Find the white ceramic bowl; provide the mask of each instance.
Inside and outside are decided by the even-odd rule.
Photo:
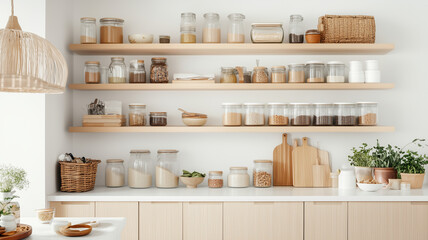
[[[153,41],[153,34],[131,34],[127,36],[130,43],[152,43]]]
[[[384,186],[384,184],[371,184],[363,183],[359,183],[357,184],[360,189],[364,191],[371,192],[375,192],[383,188]]]

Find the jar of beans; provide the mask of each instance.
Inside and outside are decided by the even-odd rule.
[[[314,103],[314,114],[313,125],[318,126],[331,126],[333,125],[334,113],[334,108],[333,104],[323,103]]]
[[[334,121],[335,125],[340,126],[354,126],[358,124],[358,118],[356,112],[356,104],[352,103],[335,103],[334,106],[335,106],[335,110],[336,112]]]
[[[264,126],[265,124],[265,105],[261,103],[244,103],[244,109],[245,113],[244,120],[244,125],[249,126]]]
[[[100,75],[100,62],[98,61],[88,61],[86,62],[85,63],[85,67],[84,71],[85,73],[85,83],[90,84],[96,84],[100,83],[101,78]]]
[[[223,186],[223,172],[221,171],[210,171],[209,173],[208,182],[208,186],[211,188],[222,188]]]
[[[268,112],[268,125],[273,126],[285,126],[289,124],[289,117],[288,104],[282,103],[269,103],[267,104]]]
[[[223,116],[222,118],[222,122],[224,126],[241,126],[242,124],[242,104],[238,103],[223,103],[222,106],[224,110]]]
[[[377,121],[378,103],[374,102],[359,102],[357,103],[358,111],[358,125],[365,126],[372,126],[377,125]]]
[[[304,83],[305,81],[305,65],[303,64],[290,64],[289,66],[289,70],[288,75],[289,73],[288,80],[289,78],[288,82],[291,83]]]
[[[310,61],[306,63],[307,79],[307,83],[323,83],[325,82],[324,71],[325,67],[324,63],[316,61]]]
[[[253,175],[253,183],[254,187],[260,187],[264,188],[273,186],[272,185],[273,175],[273,162],[270,160],[255,160],[254,162]]]
[[[286,81],[286,70],[285,66],[275,66],[271,68],[271,79],[272,83],[285,83]]]
[[[269,76],[268,71],[266,67],[254,67],[252,77],[252,83],[268,83],[269,81]]]
[[[169,81],[168,74],[168,70],[166,62],[167,62],[167,59],[163,57],[157,57],[151,59],[152,62],[150,72],[150,82],[153,83],[168,83]]]
[[[167,113],[165,112],[150,112],[150,125],[153,126],[166,126],[167,124]]]
[[[294,126],[310,126],[312,123],[312,104],[306,103],[292,103],[290,104],[291,114],[291,125]]]

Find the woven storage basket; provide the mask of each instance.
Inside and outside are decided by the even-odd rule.
[[[88,159],[89,163],[75,163],[63,161],[60,161],[61,185],[61,192],[84,192],[89,191],[94,189],[97,171],[97,165],[102,161],[96,160]]]
[[[318,30],[320,31],[321,35],[321,42],[324,43],[375,43],[375,35],[376,29],[375,24],[375,20],[373,16],[362,16],[340,15],[326,15],[319,18]]]

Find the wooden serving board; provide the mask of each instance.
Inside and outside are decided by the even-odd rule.
[[[32,227],[29,225],[24,224],[20,224],[17,228],[16,233],[10,236],[0,235],[0,240],[18,240],[23,239],[29,237],[32,233]]]
[[[292,163],[292,152],[293,148],[288,143],[287,138],[287,134],[284,133],[282,136],[282,144],[276,146],[273,152],[273,186],[293,186],[293,177],[292,172],[293,174]]]
[[[126,124],[126,119],[124,115],[84,115],[83,117],[82,126],[85,127],[118,127],[125,126]]]

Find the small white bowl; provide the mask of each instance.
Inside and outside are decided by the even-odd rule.
[[[130,43],[153,43],[153,34],[131,34],[127,36]]]
[[[357,184],[360,189],[364,191],[371,192],[375,192],[381,189],[386,185],[382,184],[371,184],[363,183],[359,183]]]
[[[61,227],[66,226],[70,223],[68,221],[60,220],[54,220],[52,223],[52,230],[56,233],[58,233]]]

